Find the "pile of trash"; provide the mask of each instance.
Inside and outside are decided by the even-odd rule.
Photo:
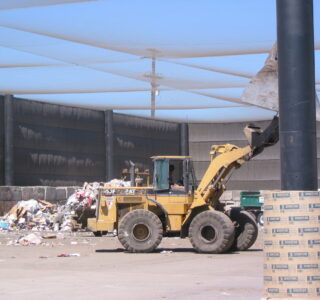
[[[94,217],[95,215],[96,204],[100,187],[110,187],[110,191],[115,187],[130,187],[130,182],[117,179],[104,183],[95,182],[91,183],[84,183],[83,187],[75,191],[67,200],[65,204],[53,204],[43,200],[38,200],[32,199],[20,201],[10,209],[10,211],[4,216],[0,218],[0,230],[24,230],[45,231],[50,230],[59,231],[74,231],[78,229],[86,227],[88,217]]]

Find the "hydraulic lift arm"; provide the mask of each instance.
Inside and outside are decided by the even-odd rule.
[[[267,147],[274,145],[279,140],[278,125],[278,117],[276,116],[265,130],[263,131],[258,127],[251,125],[247,125],[244,130],[245,135],[248,139],[249,145],[241,148],[237,146],[229,144],[212,146],[210,154],[211,158],[211,161],[195,193],[195,199],[190,209],[190,213],[193,208],[206,205],[206,206],[214,208],[220,204],[219,200],[225,189],[224,183],[233,170],[240,167],[245,162],[249,160],[253,157],[259,154]]]

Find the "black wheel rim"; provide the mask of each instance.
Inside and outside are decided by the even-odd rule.
[[[141,223],[137,224],[135,224],[132,231],[132,234],[135,240],[141,242],[146,241],[149,237],[150,235],[150,231],[149,227],[145,224]]]
[[[201,238],[203,241],[207,243],[211,243],[215,241],[217,237],[216,231],[212,226],[206,225],[208,226],[203,226],[200,231]]]

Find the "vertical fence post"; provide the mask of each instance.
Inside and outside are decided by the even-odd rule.
[[[12,95],[5,95],[4,100],[4,184],[8,186],[14,185],[14,174],[13,145],[13,99]]]
[[[188,156],[189,154],[189,135],[188,124],[186,123],[181,123],[180,126],[180,155],[184,156]]]
[[[109,181],[114,178],[114,153],[113,140],[114,136],[113,131],[113,111],[111,110],[107,110],[103,113],[105,113],[105,139],[106,169],[106,181]]]

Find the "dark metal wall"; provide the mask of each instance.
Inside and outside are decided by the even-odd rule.
[[[70,107],[18,99],[14,99],[13,106],[14,134],[14,185],[48,185],[53,186],[74,185],[78,185],[86,181],[104,180],[105,174],[105,163],[104,116],[103,112],[86,109]]]
[[[128,168],[130,159],[140,169],[152,169],[152,162],[150,157],[154,155],[179,155],[181,150],[180,143],[180,128],[179,124],[175,123],[149,119],[119,114],[114,114],[113,118],[114,142],[114,169],[115,175],[119,174],[123,168]]]
[[[190,154],[193,158],[198,181],[202,177],[208,165],[210,158],[209,154],[211,145],[216,144],[221,144],[230,143],[239,146],[244,146],[248,144],[243,133],[243,129],[247,123],[236,123],[222,124],[189,124],[189,138]],[[227,189],[234,190],[252,190],[275,189],[280,189],[280,143],[264,150],[264,152],[257,156],[252,160],[242,165],[240,169],[236,170],[233,174],[227,186]],[[317,123],[318,135],[317,139],[318,149],[318,170],[320,165],[320,123]],[[255,122],[256,125],[265,128],[269,123],[269,121]]]
[[[0,185],[3,185],[4,183],[4,97],[2,96],[0,96]]]
[[[129,160],[133,161],[139,169],[152,169],[152,164],[150,156],[159,154],[178,155],[187,151],[188,140],[185,136],[188,126],[184,126],[182,131],[180,124],[149,119],[119,114],[115,114],[111,111],[101,111],[44,103],[36,101],[24,100],[9,96],[0,98],[0,117],[2,121],[0,129],[0,185],[31,186],[80,186],[86,181],[105,181],[114,178],[120,178],[122,169],[129,167]],[[7,118],[4,119],[5,103],[7,103]],[[8,160],[13,163],[4,165]],[[5,128],[10,129],[5,135]]]

